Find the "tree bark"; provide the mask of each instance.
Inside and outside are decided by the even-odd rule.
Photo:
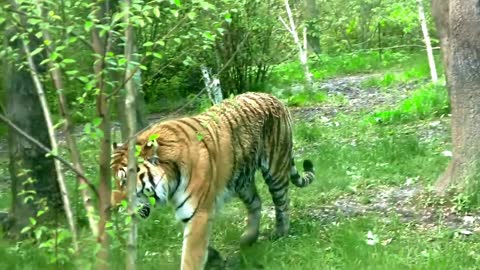
[[[36,212],[41,209],[40,201],[45,200],[50,211],[44,216],[44,220],[57,220],[57,217],[63,213],[61,199],[53,159],[45,157],[45,153],[23,137],[18,135],[14,129],[9,128],[8,134],[9,164],[9,170],[11,177],[11,186],[12,202],[9,216],[6,223],[9,236],[16,238],[20,237],[20,231],[29,224],[29,217],[36,217]],[[38,98],[31,98],[37,96],[32,78],[26,69],[18,70],[12,62],[6,65],[6,77],[10,80],[5,80],[6,98],[6,109],[7,117],[15,124],[46,146],[50,147],[47,126],[43,114],[39,113],[42,109]],[[9,45],[18,49],[23,56],[22,44],[21,40],[17,40]],[[37,39],[31,38],[31,46],[37,46],[39,43]],[[34,58],[35,64],[41,62],[40,55]],[[25,198],[30,195],[29,191],[35,192],[31,200]]]
[[[103,133],[100,143],[99,166],[99,215],[100,219],[98,225],[98,234],[97,241],[100,245],[100,249],[97,254],[96,269],[109,269],[109,257],[110,243],[108,235],[106,231],[106,225],[109,221],[111,216],[110,208],[111,188],[111,171],[110,167],[111,149],[111,127],[108,94],[106,93],[105,72],[105,56],[110,46],[111,41],[109,37],[111,33],[106,33],[107,37],[101,37],[100,32],[97,25],[94,25],[91,32],[92,36],[92,44],[96,57],[93,69],[96,77],[98,93],[96,97],[96,105],[97,115],[101,120],[99,128]],[[107,1],[97,0],[96,5],[93,5],[95,15],[99,22],[106,24],[105,17],[108,12],[109,2]]]
[[[417,0],[417,5],[422,32],[424,37],[424,41],[426,48],[431,77],[433,83],[437,83],[438,79],[438,77],[435,62],[433,55],[433,52],[429,34],[428,31],[425,14],[423,6],[422,0]]]
[[[453,157],[445,172],[439,178],[435,186],[436,190],[442,194],[451,186],[456,186],[464,189],[470,181],[478,181],[478,165],[480,149],[480,96],[480,38],[480,7],[477,0],[451,0],[449,1],[433,1],[433,8],[435,17],[441,38],[446,66],[447,84],[450,96],[452,111],[452,135]],[[450,5],[445,9],[444,5]]]

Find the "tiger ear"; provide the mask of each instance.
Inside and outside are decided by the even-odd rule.
[[[113,142],[112,145],[112,149],[115,150],[123,146],[123,144],[115,142]]]

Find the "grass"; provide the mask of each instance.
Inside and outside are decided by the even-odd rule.
[[[386,74],[380,79],[373,79],[365,82],[365,86],[379,86],[386,87],[392,85],[393,83],[426,78],[430,76],[426,55],[423,51],[415,52],[393,52],[389,51],[382,54],[382,58],[379,57],[378,52],[365,52],[344,54],[335,56],[323,55],[311,57],[309,61],[311,72],[317,81],[339,76],[370,73],[379,73]],[[280,64],[274,68],[270,76],[270,81],[271,85],[279,87],[291,85],[293,83],[300,83],[304,81],[303,69],[298,61],[293,61]],[[442,66],[440,62],[440,56],[436,54],[436,58],[438,73],[442,75]]]
[[[307,122],[297,122],[295,126],[295,143],[299,156],[296,161],[310,157],[314,162],[318,176],[318,180],[306,189],[291,188],[291,236],[274,241],[263,239],[250,248],[239,249],[238,240],[243,228],[245,213],[244,207],[236,200],[226,206],[216,220],[213,230],[212,242],[229,260],[232,269],[408,269],[414,266],[418,269],[466,269],[479,261],[477,236],[470,239],[452,238],[453,232],[443,228],[433,231],[416,231],[408,224],[402,224],[394,217],[370,216],[355,218],[336,216],[334,222],[315,217],[314,210],[341,195],[360,189],[382,184],[397,185],[404,183],[407,177],[418,177],[423,184],[431,183],[444,168],[448,159],[438,154],[445,148],[448,138],[442,137],[430,144],[425,144],[408,124],[384,125],[369,124],[361,121],[364,115],[339,115],[329,121]],[[174,220],[172,209],[157,209],[148,220],[139,224],[139,250],[138,255],[139,269],[178,269],[182,243],[180,226]],[[19,248],[0,241],[0,246],[4,247],[0,253],[0,269],[42,269],[54,266],[49,261],[54,253],[40,250],[32,243],[24,243]],[[263,181],[259,179],[258,184],[264,203],[262,232],[266,233],[274,229],[274,220],[271,215],[272,202]],[[95,141],[84,139],[81,143],[86,163],[93,165],[87,168],[87,174],[93,178],[95,170]],[[114,258],[123,258],[122,231],[114,230]],[[382,241],[392,238],[391,244],[370,246],[366,244],[366,233],[371,230]],[[88,249],[84,254],[87,264],[92,261],[92,244],[84,243]],[[113,269],[122,268],[123,259],[113,259]],[[69,269],[68,265],[59,264],[61,269]],[[65,249],[60,249],[59,254],[65,253]]]
[[[447,91],[445,87],[441,85],[426,84],[412,92],[408,98],[403,101],[395,108],[374,112],[371,116],[367,117],[367,121],[385,124],[408,122],[442,116],[447,114],[450,112],[450,108]]]

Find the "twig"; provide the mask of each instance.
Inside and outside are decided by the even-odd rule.
[[[84,179],[88,186],[97,197],[100,196],[95,186],[80,172],[70,163],[68,161],[54,153],[52,153],[52,150],[47,147],[43,144],[28,134],[12,122],[4,115],[0,113],[0,120],[2,121],[10,127],[16,132],[32,143],[43,151],[47,154],[51,154],[51,156],[61,162],[78,176]]]

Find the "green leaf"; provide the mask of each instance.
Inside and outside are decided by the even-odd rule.
[[[197,15],[196,12],[192,11],[187,14],[187,15],[190,20],[194,20],[195,19]]]
[[[229,13],[225,14],[224,19],[225,17],[225,21],[228,23],[231,23],[232,21],[231,15],[232,14]]]
[[[101,124],[102,120],[102,118],[98,117],[94,119],[93,118],[92,122],[95,127],[97,127]]]
[[[22,229],[20,233],[23,234],[31,230],[31,227],[27,226],[28,227],[25,227]]]
[[[32,225],[35,226],[37,222],[34,218],[30,217],[29,220]]]
[[[45,212],[44,210],[40,210],[38,211],[36,216],[38,217],[42,216]]]
[[[93,22],[91,21],[86,21],[84,25],[84,27],[85,31],[89,32],[91,29],[93,25]]]
[[[33,56],[43,51],[43,49],[44,48],[40,47],[38,48],[37,48],[33,51],[31,52],[30,56]]]
[[[69,70],[64,73],[68,74],[66,75],[73,76],[79,73],[79,71],[77,70]]]
[[[153,134],[149,136],[148,141],[154,141],[159,138],[160,135],[158,134]]]
[[[202,134],[198,133],[196,135],[198,141],[202,141],[204,137]]]
[[[160,11],[158,7],[155,7],[153,10],[153,12],[155,16],[155,17],[159,18],[160,16]]]
[[[91,125],[90,123],[86,123],[84,127],[84,133],[86,134],[90,134],[91,132]]]
[[[162,59],[163,58],[162,54],[154,52],[153,55],[154,57],[158,59]]]
[[[150,41],[146,42],[142,45],[145,47],[150,47],[154,45],[154,43]]]
[[[61,62],[69,64],[72,63],[76,63],[76,60],[74,59],[67,58],[65,59]]]
[[[153,197],[149,197],[149,202],[151,206],[155,206],[156,202],[155,198]]]
[[[177,7],[181,7],[181,1],[179,0],[174,0],[175,4]]]

